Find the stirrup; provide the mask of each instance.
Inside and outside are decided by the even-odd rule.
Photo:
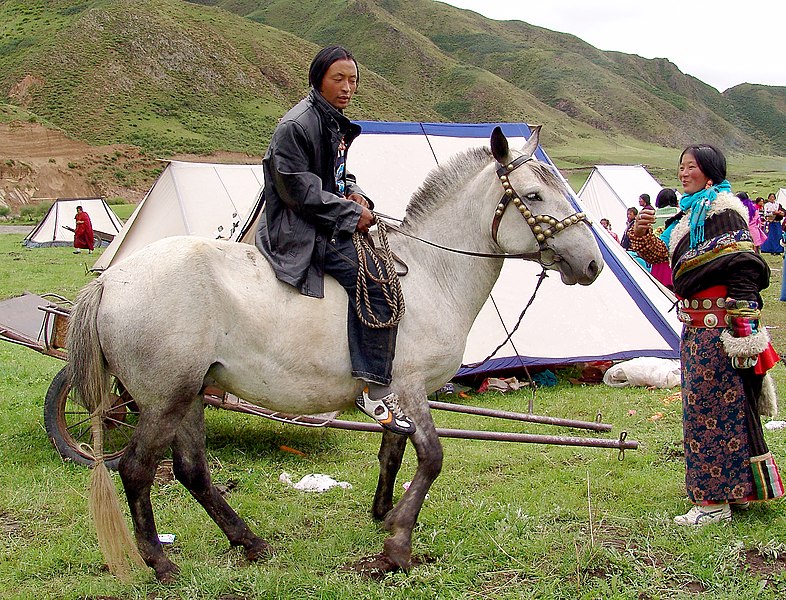
[[[416,427],[413,421],[403,413],[398,404],[398,397],[394,391],[379,399],[372,399],[368,397],[368,388],[364,388],[362,395],[357,398],[355,403],[358,408],[385,428],[394,433],[401,435],[410,435],[416,431]]]

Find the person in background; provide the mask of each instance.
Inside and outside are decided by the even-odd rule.
[[[613,231],[609,220],[603,217],[600,221],[601,226],[608,231],[611,236],[619,243],[619,238],[617,234]]]
[[[764,214],[765,220],[771,220],[774,213],[779,210],[779,206],[776,201],[776,197],[774,193],[769,193],[767,200],[764,204]]]
[[[622,238],[621,237],[620,243],[625,250],[630,250],[629,230],[633,225],[636,217],[638,213],[638,209],[634,207],[631,207],[627,209],[626,217],[627,215],[627,220]]]
[[[759,252],[761,246],[766,239],[761,220],[760,214],[758,208],[754,202],[750,200],[746,192],[742,191],[735,194],[747,209],[749,216],[749,227],[756,251]]]
[[[754,202],[756,206],[759,213],[761,222],[764,229],[765,223],[764,202],[764,198],[758,196]]]
[[[316,298],[324,297],[324,275],[332,275],[344,288],[349,296],[347,337],[353,377],[363,382],[363,391],[355,403],[360,409],[387,429],[402,436],[415,433],[415,424],[399,407],[397,394],[390,388],[397,333],[396,323],[381,327],[371,327],[357,315],[356,298],[360,261],[352,237],[355,232],[365,234],[374,223],[373,204],[346,170],[346,158],[349,147],[362,130],[343,114],[358,87],[359,77],[357,64],[352,54],[342,46],[330,46],[319,51],[312,61],[309,71],[310,92],[304,99],[283,116],[276,128],[263,160],[265,208],[257,232],[256,245],[270,263],[278,279],[298,289],[301,294]],[[376,273],[367,286],[373,312],[381,322],[391,321],[392,309],[388,306],[380,281],[387,279],[387,273]]]
[[[82,249],[88,249],[88,254],[92,254],[94,247],[94,234],[90,217],[83,209],[81,205],[76,207],[76,211],[75,220],[76,224],[73,245],[75,249],[73,253],[79,254]]]
[[[651,198],[649,194],[645,193],[644,193],[639,196],[639,205],[641,209],[642,209],[653,206],[651,204]]]
[[[784,252],[784,248],[780,244],[783,232],[782,225],[782,221],[785,213],[779,206],[776,201],[776,197],[774,193],[770,193],[764,206],[766,235],[766,239],[761,245],[761,253],[780,254]]]
[[[653,231],[654,215],[647,210],[638,216],[631,232],[631,246],[653,263],[671,255],[674,290],[679,299],[679,315],[684,324],[680,349],[682,377],[683,425],[687,494],[694,507],[673,519],[678,525],[697,526],[731,520],[733,507],[745,510],[751,501],[771,500],[785,494],[778,469],[764,439],[760,415],[774,413],[775,388],[767,371],[780,360],[771,345],[766,329],[760,323],[761,291],[769,285],[769,268],[761,255],[756,253],[748,226],[748,211],[732,193],[726,177],[726,158],[716,147],[702,144],[687,147],[679,159],[679,178],[685,192],[678,203],[682,214],[657,237]]]
[[[675,190],[670,188],[663,188],[657,195],[655,203],[655,222],[654,226],[656,230],[660,229],[661,233],[665,228],[667,220],[671,219],[677,215],[679,211],[678,206],[678,198]]]

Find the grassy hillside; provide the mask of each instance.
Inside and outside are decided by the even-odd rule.
[[[577,188],[593,164],[614,162],[646,164],[664,184],[672,183],[678,148],[696,140],[715,142],[729,152],[736,181],[768,190],[786,185],[785,161],[768,155],[786,154],[786,88],[739,86],[721,95],[713,88],[681,72],[669,61],[601,51],[575,37],[516,22],[498,22],[431,0],[203,0],[88,0],[81,2],[30,0],[10,0],[0,3],[0,98],[5,99],[0,120],[36,121],[90,145],[120,144],[138,148],[140,155],[151,158],[235,151],[259,158],[279,117],[306,92],[306,72],[311,57],[322,44],[341,43],[353,49],[361,64],[361,87],[347,115],[355,119],[443,121],[523,121],[544,125],[542,142]],[[144,191],[155,168],[140,166],[110,170],[110,175]],[[105,189],[101,173],[88,164],[91,189]]]
[[[177,0],[147,1],[108,0],[81,3],[9,2],[0,5],[3,41],[0,51],[0,85],[13,102],[59,126],[73,136],[95,144],[126,142],[160,154],[186,152],[207,154],[220,148],[259,154],[280,115],[306,92],[303,74],[317,47],[284,32],[266,27],[221,10],[201,7]],[[359,103],[361,111],[385,118],[415,117],[407,102],[401,100],[396,90],[374,74],[365,74],[364,88],[369,91]]]
[[[754,125],[772,106],[753,101],[742,111],[733,95],[722,95],[714,88],[680,71],[666,59],[649,60],[633,55],[601,51],[571,35],[554,32],[517,21],[499,22],[431,0],[405,0],[303,1],[295,9],[285,0],[202,0],[204,4],[216,5],[323,45],[340,39],[352,47],[368,66],[400,86],[420,92],[445,119],[475,121],[482,112],[499,114],[516,103],[508,95],[489,107],[494,83],[471,68],[492,74],[514,86],[528,103],[527,120],[552,124],[554,114],[544,110],[544,106],[559,111],[558,123],[574,129],[577,121],[592,128],[594,136],[622,134],[646,141],[678,148],[699,139],[735,149],[786,153],[786,137],[775,135],[763,137]],[[454,96],[447,103],[440,98],[440,92]],[[455,61],[462,66],[457,69],[451,64]]]

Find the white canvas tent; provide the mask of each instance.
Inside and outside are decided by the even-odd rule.
[[[653,206],[657,195],[663,188],[642,165],[596,165],[577,194],[582,204],[592,216],[595,221],[605,218],[609,219],[613,229],[622,239],[627,219],[627,209],[631,207],[639,208],[638,198],[643,193],[649,193]]]
[[[647,356],[677,359],[681,326],[672,307],[675,298],[634,263],[617,243],[596,223],[593,227],[607,266],[591,286],[564,286],[556,274],[546,279],[517,332],[493,359],[480,366],[462,368],[460,375],[531,365],[561,364],[605,359],[618,360]],[[354,143],[348,158],[348,168],[381,212],[401,219],[411,195],[423,181],[429,171],[455,154],[475,146],[488,145],[494,124],[443,124],[362,122],[363,133]],[[471,331],[464,356],[464,365],[470,365],[484,359],[506,336],[515,324],[534,288],[540,268],[532,263],[507,260],[500,277]],[[530,133],[525,124],[506,123],[501,125],[513,148],[522,148]],[[542,161],[553,164],[541,147],[536,155]],[[581,203],[571,191],[573,203],[583,210]]]
[[[60,198],[55,201],[43,218],[21,243],[27,247],[72,246],[74,238],[76,207],[81,206],[90,217],[94,232],[100,232],[108,235],[98,237],[109,239],[121,230],[122,224],[119,218],[106,203],[103,198]]]
[[[529,365],[548,365],[606,359],[619,360],[645,356],[677,358],[681,325],[671,308],[674,297],[637,266],[602,228],[593,226],[607,265],[597,281],[590,286],[563,286],[558,275],[547,277],[515,336],[489,361],[482,366],[462,368],[460,374],[479,373]],[[244,224],[242,240],[253,244],[253,221],[262,183],[261,167],[236,166],[244,175],[230,172],[227,165],[170,163],[116,240],[117,246],[113,248],[113,262],[157,238],[182,232],[218,238],[218,227],[236,231],[228,238],[238,239],[236,223]],[[347,165],[381,212],[401,219],[411,195],[435,166],[469,148],[488,144],[494,124],[447,124],[360,122],[364,133],[354,142]],[[464,357],[466,366],[483,359],[507,337],[534,288],[540,267],[521,261],[507,261],[499,280],[470,333]],[[501,124],[513,147],[522,147],[530,131],[525,124]],[[247,186],[235,185],[231,209],[218,191],[228,188],[230,174],[246,181]],[[170,227],[167,221],[178,221],[188,211],[188,221],[202,223],[201,230]],[[540,148],[537,158],[552,163]],[[572,202],[579,204],[572,191]]]
[[[263,185],[262,164],[251,165],[196,163],[172,161],[166,167],[129,219],[121,231],[94,265],[94,270],[102,270],[130,255],[134,251],[161,238],[178,235],[188,235],[235,240],[239,239],[241,229],[259,201]]]
[[[776,195],[776,202],[781,205],[781,206],[786,207],[786,188],[780,188]]]

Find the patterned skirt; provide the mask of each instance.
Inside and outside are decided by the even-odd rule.
[[[683,418],[687,494],[692,502],[700,505],[733,501],[769,500],[783,495],[784,489],[776,464],[765,443],[760,418],[753,408],[754,394],[760,393],[731,364],[722,347],[719,337],[724,328],[701,328],[685,326],[681,346]]]

